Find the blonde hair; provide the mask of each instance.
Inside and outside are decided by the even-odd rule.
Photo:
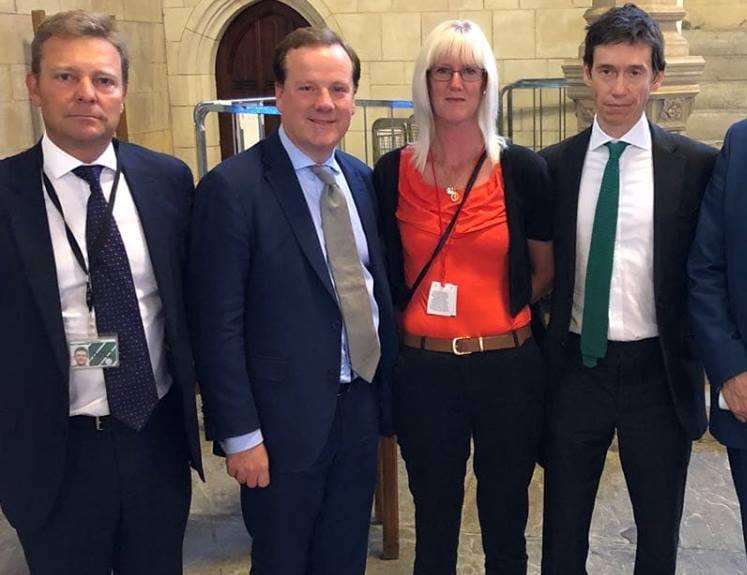
[[[438,25],[427,37],[416,61],[412,83],[415,122],[418,129],[418,134],[413,145],[415,166],[422,174],[425,170],[435,128],[428,83],[428,71],[432,65],[445,56],[455,56],[466,64],[475,65],[484,69],[486,73],[486,81],[485,90],[478,109],[478,123],[483,135],[486,152],[492,163],[498,163],[501,151],[506,145],[505,139],[498,135],[496,125],[498,109],[499,81],[495,57],[485,35],[477,24],[468,20],[449,20]]]

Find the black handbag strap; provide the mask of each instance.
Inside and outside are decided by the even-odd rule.
[[[446,243],[455,226],[457,220],[465,204],[477,178],[483,164],[487,156],[487,152],[484,150],[477,161],[465,188],[464,195],[462,201],[457,208],[448,225],[442,234],[431,256],[418,275],[412,286],[407,292],[403,301],[402,310],[406,309],[415,293],[424,279],[438,255]]]

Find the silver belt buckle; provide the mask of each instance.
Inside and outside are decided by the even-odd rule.
[[[103,419],[99,416],[94,416],[95,418],[95,429],[98,431],[102,431],[104,430],[102,420]]]
[[[452,339],[452,351],[454,354],[459,356],[464,355],[468,355],[472,353],[471,351],[462,351],[458,350],[457,345],[457,344],[460,340],[464,340],[471,339],[468,337],[458,337]]]

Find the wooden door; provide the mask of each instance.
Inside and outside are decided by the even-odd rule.
[[[272,69],[273,52],[278,43],[289,33],[299,27],[309,26],[308,22],[292,8],[275,0],[261,0],[250,5],[239,14],[228,27],[219,45],[216,62],[216,71],[217,93],[219,99],[249,98],[274,95],[274,75]],[[222,159],[233,156],[232,123],[230,114],[219,114],[220,140]],[[267,135],[279,126],[279,118],[267,116],[265,125]]]

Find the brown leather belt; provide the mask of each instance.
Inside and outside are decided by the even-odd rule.
[[[466,355],[472,353],[520,347],[531,335],[531,327],[527,325],[517,330],[499,335],[475,337],[459,337],[450,339],[434,338],[404,333],[401,340],[405,346],[431,351],[449,353],[457,355]]]

